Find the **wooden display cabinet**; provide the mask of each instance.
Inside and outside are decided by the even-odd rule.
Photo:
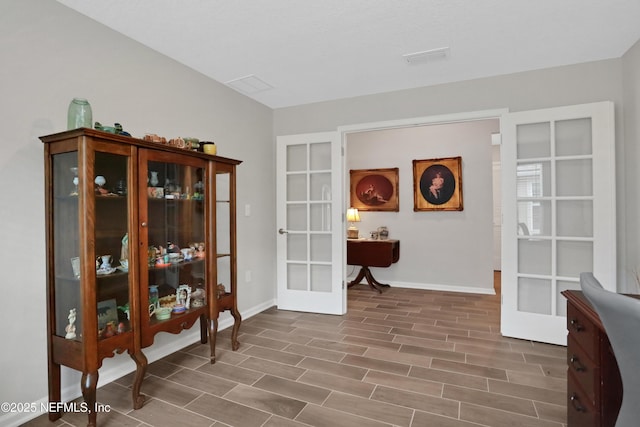
[[[88,129],[79,129],[41,137],[45,145],[45,163],[46,197],[49,402],[61,402],[60,376],[62,364],[82,372],[81,389],[87,406],[90,426],[96,425],[96,390],[100,368],[104,359],[126,351],[137,365],[132,391],[133,408],[138,409],[145,403],[140,390],[147,366],[147,360],[142,350],[152,344],[158,332],[179,333],[200,321],[201,343],[210,342],[211,362],[215,362],[215,347],[219,313],[229,309],[233,317],[232,348],[238,349],[237,337],[241,319],[237,309],[236,278],[235,168],[239,161]],[[53,411],[48,417],[54,421],[62,415]],[[161,307],[172,309],[165,316],[161,317]]]

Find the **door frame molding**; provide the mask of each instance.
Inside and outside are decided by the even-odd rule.
[[[496,109],[484,110],[417,117],[404,119],[397,119],[346,125],[337,127],[337,131],[341,139],[341,145],[344,151],[343,159],[343,169],[342,173],[343,179],[342,196],[343,204],[342,227],[341,234],[346,237],[346,222],[344,220],[349,201],[350,183],[347,177],[349,176],[347,168],[348,145],[347,142],[348,135],[352,133],[391,129],[398,128],[408,128],[429,125],[433,125],[491,119],[498,119],[501,127],[502,116],[510,112],[508,108],[498,108]],[[343,243],[343,265],[346,265],[346,238]],[[343,279],[346,284],[347,276],[347,270],[343,268]],[[457,287],[450,289],[453,291],[460,291],[464,288]],[[473,292],[479,292],[474,287]],[[441,290],[448,290],[443,287]]]

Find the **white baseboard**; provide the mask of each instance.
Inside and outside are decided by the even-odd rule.
[[[172,335],[167,339],[161,340],[167,342],[155,344],[143,350],[145,355],[150,363],[165,357],[190,345],[200,341],[200,330],[197,321],[192,328],[177,335]],[[103,366],[99,371],[98,387],[101,387],[135,371],[136,366],[132,359],[126,355],[121,355],[113,359],[105,359]],[[81,396],[80,385],[80,372],[63,367],[63,375],[61,397],[63,402],[69,402]],[[17,427],[45,413],[39,411],[36,412],[7,413],[0,417],[0,425],[10,427]],[[275,305],[275,300],[271,300],[241,312],[242,319],[245,320]],[[233,325],[233,317],[227,312],[223,312],[219,320],[218,329],[223,330]],[[48,403],[48,395],[32,403],[39,409],[44,408]],[[163,338],[160,334],[156,338],[158,342]]]
[[[483,288],[463,286],[426,283],[400,282],[393,282],[392,287],[415,289],[440,291],[466,293],[492,295],[496,294],[493,285],[489,288]]]

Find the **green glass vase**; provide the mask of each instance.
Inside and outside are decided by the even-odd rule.
[[[92,111],[91,106],[87,100],[82,98],[73,98],[68,109],[68,124],[67,129],[88,128],[92,128]]]

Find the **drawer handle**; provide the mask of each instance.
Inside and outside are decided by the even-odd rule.
[[[581,372],[586,371],[586,367],[580,362],[578,357],[576,355],[572,355],[570,359],[570,363],[577,372]]]
[[[575,410],[579,412],[586,412],[586,407],[582,406],[579,400],[579,397],[574,393],[570,396],[570,400]]]
[[[578,332],[583,330],[584,328],[576,319],[572,319],[570,322],[571,326]]]

